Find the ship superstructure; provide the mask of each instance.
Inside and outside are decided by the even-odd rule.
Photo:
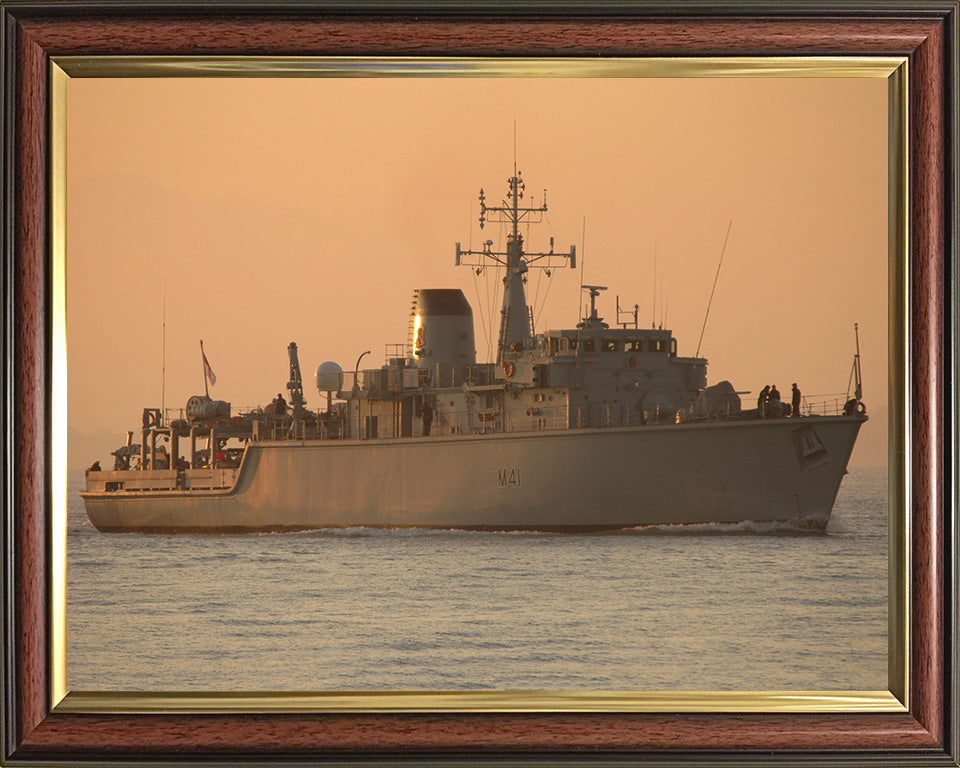
[[[114,470],[88,472],[84,498],[91,521],[103,531],[233,532],[364,526],[577,531],[652,524],[789,520],[816,527],[825,525],[866,410],[860,398],[859,365],[855,395],[831,406],[809,404],[805,414],[777,401],[744,410],[739,394],[728,381],[707,387],[706,358],[680,357],[670,329],[639,327],[636,313],[618,312],[613,327],[599,316],[597,302],[606,286],[582,285],[589,309],[574,328],[536,332],[523,285],[530,269],[576,268],[576,249],[526,252],[520,226],[539,223],[548,205],[521,205],[526,188],[515,167],[502,205],[490,206],[480,190],[480,226],[492,221],[507,226],[505,249],[496,250],[491,239],[479,250],[456,248],[456,265],[502,273],[503,295],[495,357],[491,362],[477,363],[472,308],[460,289],[428,288],[413,291],[408,343],[394,347],[381,367],[361,369],[362,353],[351,371],[329,361],[318,366],[315,384],[326,400],[325,409],[307,410],[296,343],[289,344],[289,406],[281,395],[264,407],[233,415],[230,404],[193,395],[182,413],[172,419],[158,409],[144,409],[139,444],[132,433],[116,452]]]

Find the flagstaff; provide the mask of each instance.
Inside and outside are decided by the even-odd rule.
[[[200,340],[201,351],[205,392],[206,397],[209,399],[209,395],[208,380],[210,385],[216,385],[216,377],[205,355],[203,344],[203,340]]]

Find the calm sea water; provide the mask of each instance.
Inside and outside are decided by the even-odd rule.
[[[825,534],[797,533],[778,526],[737,525],[647,529],[591,535],[358,530],[233,536],[103,534],[88,525],[78,494],[82,472],[73,478],[68,511],[68,685],[71,690],[240,690],[255,691],[334,690],[886,690],[887,684],[887,486],[885,469],[859,469],[845,477],[829,528]]]

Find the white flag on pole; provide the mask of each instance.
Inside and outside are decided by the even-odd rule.
[[[211,367],[206,357],[201,344],[201,348],[203,359],[203,364],[205,373],[208,380],[211,386],[215,385],[216,381],[216,376]]]

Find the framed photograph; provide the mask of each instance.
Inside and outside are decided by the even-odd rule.
[[[4,759],[25,764],[59,761],[507,762],[669,764],[868,762],[957,764],[955,420],[956,2],[912,6],[726,5],[710,11],[657,4],[532,7],[116,4],[3,3],[6,422]],[[577,469],[604,510],[617,461],[553,446],[554,410],[584,435],[618,426],[678,435],[698,421],[730,422],[731,412],[789,427],[802,471],[813,471],[835,447],[816,419],[843,413],[862,429],[831,516],[809,530],[808,497],[796,495],[799,524],[718,507],[715,520],[678,518],[668,488],[706,484],[715,500],[735,478],[735,460],[721,478],[698,466],[695,446],[668,448],[664,460],[691,479],[631,490],[665,513],[631,523],[573,515]],[[135,482],[226,483],[255,445],[312,445],[324,438],[380,442],[376,457],[322,460],[322,471],[349,482],[341,506],[366,514],[318,526],[299,514],[297,489],[239,519],[219,510],[117,512],[96,495],[157,491]],[[551,484],[507,447],[490,478],[442,446],[501,429],[539,439],[540,460],[557,468]],[[609,369],[610,397],[589,403],[589,384],[572,384],[563,407],[546,401],[580,343]],[[649,352],[689,367],[699,398],[679,405],[663,390],[639,391]],[[428,466],[409,489],[388,455],[410,439]],[[399,487],[407,499],[442,497],[421,520],[398,519],[391,497]],[[509,494],[543,498],[544,520],[511,517]],[[478,524],[470,506],[490,483],[503,515]],[[773,489],[777,467],[758,453],[753,481]],[[533,396],[510,388],[527,376]],[[784,394],[762,397],[772,381]]]

